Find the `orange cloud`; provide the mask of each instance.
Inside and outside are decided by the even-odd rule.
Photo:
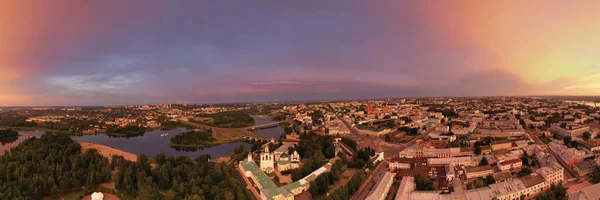
[[[425,2],[420,7],[425,14],[425,18],[447,36],[456,37],[455,40],[475,46],[494,55],[496,67],[501,67],[521,74],[525,79],[539,83],[547,82],[564,76],[576,76],[587,73],[591,67],[600,65],[600,36],[600,14],[597,10],[600,6],[600,1],[581,1],[570,3],[561,1],[443,1],[432,4]]]

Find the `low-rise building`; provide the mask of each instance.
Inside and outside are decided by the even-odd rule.
[[[443,165],[462,166],[473,166],[477,165],[478,162],[474,162],[472,157],[453,157],[449,158],[431,158],[427,159],[427,163],[430,165]]]
[[[573,169],[579,176],[585,176],[591,173],[597,165],[595,161],[593,160],[585,160],[581,162],[579,162],[574,164]]]
[[[580,190],[569,194],[568,197],[569,200],[596,200],[600,199],[600,183],[582,189]]]
[[[395,174],[389,172],[385,172],[384,176],[377,182],[367,197],[366,200],[382,200],[386,199],[388,193],[391,186],[394,181],[393,181]]]
[[[511,172],[507,171],[503,171],[495,173],[492,176],[494,177],[495,183],[497,183],[512,180],[512,176]]]
[[[546,181],[546,185],[549,186],[553,184],[555,185],[559,184],[563,181],[564,177],[564,168],[557,163],[555,161],[554,163],[536,170],[536,173],[542,176]]]
[[[564,129],[560,124],[552,124],[550,128],[551,132],[558,134],[558,135],[563,137],[567,136],[576,137],[580,137],[582,136],[584,132],[586,132],[590,131],[590,130],[589,126],[577,124],[574,124],[570,123],[572,124],[567,124]]]
[[[583,150],[590,154],[596,154],[596,155],[600,154],[600,146],[598,143],[594,142],[584,141],[581,140],[576,142],[579,144],[578,147],[581,150]]]
[[[520,158],[516,158],[516,159],[507,160],[499,162],[498,165],[499,169],[503,171],[510,170],[517,168],[520,168],[522,165],[522,161]]]
[[[480,177],[485,177],[493,173],[493,169],[491,166],[487,165],[483,166],[471,167],[465,167],[464,171],[467,179],[475,178]]]
[[[492,151],[505,150],[511,149],[512,147],[512,142],[507,140],[500,140],[498,141],[492,141],[490,145]]]
[[[482,199],[489,200],[493,199],[502,200],[519,200],[523,195],[526,199],[543,191],[546,187],[544,179],[542,177],[535,175],[527,175],[529,176],[522,177],[515,179],[511,180],[490,185],[487,187],[470,190],[467,190],[465,193],[467,200],[478,200]]]
[[[393,158],[389,163],[388,167],[390,170],[401,169],[410,169],[412,162],[413,159],[405,158]]]

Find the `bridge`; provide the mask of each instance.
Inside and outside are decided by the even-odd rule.
[[[199,128],[207,129],[211,129],[213,137],[219,139],[226,141],[231,141],[238,140],[241,138],[248,140],[269,141],[272,139],[279,139],[277,138],[270,137],[258,135],[250,131],[246,130],[248,128],[223,128],[210,126],[198,123],[188,121],[187,119],[178,119],[181,121],[189,125]],[[263,124],[258,126],[264,127],[266,125],[272,126],[273,123],[276,127],[280,122],[270,122],[272,123]],[[282,140],[289,142],[297,142],[294,140]],[[228,136],[234,139],[223,138],[224,136]]]
[[[271,122],[263,124],[251,126],[251,128],[262,129],[264,129],[276,127],[281,123],[287,121],[273,121],[275,122]]]

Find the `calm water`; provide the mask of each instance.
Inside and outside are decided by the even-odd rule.
[[[275,127],[271,128],[263,129],[259,130],[258,135],[270,137],[277,139],[284,133],[283,129],[280,127]],[[255,124],[259,125],[268,123],[273,121],[272,119],[268,118],[261,117],[257,116],[253,116],[254,120],[255,120]]]
[[[214,158],[230,155],[234,150],[234,148],[240,145],[244,145],[246,149],[250,148],[250,144],[243,142],[229,143],[203,149],[191,148],[174,148],[169,145],[170,138],[184,131],[183,129],[161,131],[159,130],[147,132],[142,136],[128,138],[118,137],[110,137],[104,134],[77,136],[71,136],[75,141],[91,142],[119,149],[136,154],[144,154],[149,157],[153,157],[160,153],[170,156],[178,156],[182,155],[194,158],[200,155],[209,154]],[[4,154],[4,150],[8,150],[17,145],[25,139],[32,136],[39,137],[45,132],[37,131],[19,131],[20,136],[17,140],[4,144],[0,145],[0,155]],[[278,127],[263,129],[259,131],[259,135],[271,137],[277,139],[284,133],[282,128]],[[269,118],[254,116],[256,124],[264,124],[273,121]],[[160,134],[169,132],[169,136],[161,137]]]
[[[142,136],[127,138],[122,138],[110,137],[104,134],[79,136],[71,137],[75,140],[80,141],[91,142],[119,149],[136,154],[144,154],[149,157],[153,157],[160,153],[170,156],[178,156],[182,155],[194,158],[200,155],[209,154],[214,158],[230,155],[233,152],[234,148],[240,145],[244,145],[248,149],[251,145],[243,142],[229,143],[202,149],[188,149],[174,148],[169,145],[170,138],[183,131],[184,130],[179,129],[177,130],[160,131],[159,130],[147,132]],[[165,132],[170,134],[169,136],[161,137],[160,135]]]
[[[0,155],[3,155],[5,151],[5,150],[9,150],[14,147],[16,146],[26,139],[30,137],[39,137],[45,133],[41,131],[18,131],[20,136],[19,136],[17,140],[4,142],[0,142]]]

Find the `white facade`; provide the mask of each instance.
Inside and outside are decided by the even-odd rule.
[[[268,145],[264,145],[266,146],[264,150],[265,151],[260,154],[260,169],[268,173],[273,173],[275,168],[274,167],[275,157],[273,153],[268,151],[270,150],[269,149]]]

